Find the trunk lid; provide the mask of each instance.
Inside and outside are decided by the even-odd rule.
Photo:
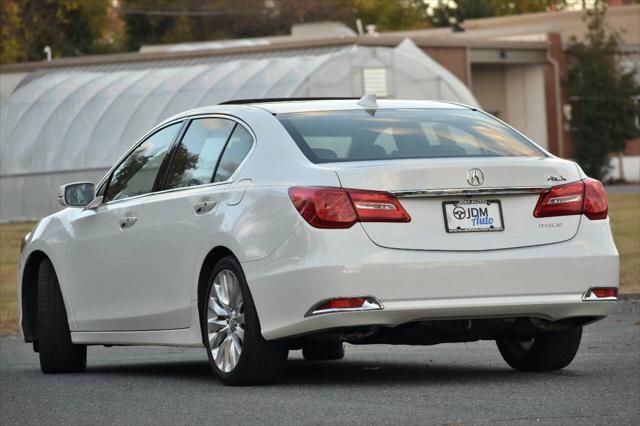
[[[429,250],[472,251],[513,248],[549,244],[568,240],[577,233],[581,215],[540,218],[534,218],[533,213],[541,191],[548,187],[580,180],[580,174],[576,165],[569,161],[548,157],[539,158],[501,157],[497,158],[445,158],[431,159],[334,163],[329,166],[337,173],[343,187],[391,192],[395,195],[411,217],[411,223],[388,223],[370,222],[361,224],[372,241],[380,246],[399,249]],[[493,203],[493,213],[498,216],[495,201],[499,201],[504,230],[485,232],[447,232],[444,202],[465,201],[459,205],[476,201]],[[472,186],[467,182],[468,172],[472,169],[480,169],[482,181],[480,185]],[[454,222],[448,209],[449,224]]]

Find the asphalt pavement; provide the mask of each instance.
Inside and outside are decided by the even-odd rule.
[[[0,424],[76,424],[81,425],[116,424],[214,424],[221,425],[244,424],[509,424],[595,424],[640,425],[640,304],[637,297],[620,303],[613,315],[586,328],[580,351],[572,364],[562,371],[547,373],[522,373],[511,370],[502,360],[493,342],[442,345],[427,347],[390,346],[348,346],[345,360],[311,363],[303,361],[299,352],[291,352],[286,376],[275,386],[232,388],[223,386],[211,375],[203,349],[133,347],[89,348],[88,371],[82,374],[45,375],[40,372],[36,353],[16,336],[0,338]]]
[[[624,194],[631,193],[636,194],[640,193],[640,184],[636,183],[629,184],[625,184],[609,185],[605,186],[606,192],[610,194]]]

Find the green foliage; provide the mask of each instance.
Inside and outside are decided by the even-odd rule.
[[[431,9],[430,21],[434,26],[441,27],[452,27],[457,30],[462,30],[461,24],[464,20],[494,16],[494,11],[492,7],[492,0],[457,0],[454,2],[441,2],[438,6]]]
[[[95,47],[99,45],[102,38],[102,31],[106,24],[109,0],[1,0],[0,22],[2,41],[0,45],[0,62],[4,63],[42,59],[44,46],[50,46],[54,57],[69,56],[91,53]]]
[[[355,19],[360,18],[365,25],[374,24],[378,31],[386,31],[418,29],[427,27],[429,24],[427,17],[427,5],[421,0],[402,0],[398,1],[380,0],[353,0],[354,18],[347,24],[352,24]]]
[[[578,41],[574,38],[568,48],[568,52],[573,62],[566,84],[572,107],[571,127],[575,156],[586,173],[595,178],[601,178],[606,173],[609,163],[608,153],[624,151],[627,140],[637,136],[638,130],[635,125],[635,118],[640,113],[639,108],[632,97],[640,95],[640,87],[636,84],[633,72],[622,72],[616,61],[616,56],[620,42],[619,34],[614,31],[608,31],[605,25],[606,8],[598,8],[586,12],[585,19],[587,30],[583,41]]]
[[[137,50],[142,45],[211,40],[230,38],[242,38],[289,34],[292,25],[306,22],[329,21],[340,21],[354,28],[356,19],[360,18],[365,25],[373,24],[380,30],[384,31],[423,28],[428,26],[425,3],[420,0],[282,0],[219,0],[215,2],[204,2],[197,0],[122,0],[122,15],[126,25],[127,46],[129,50]]]
[[[541,12],[552,10],[553,8],[562,9],[566,4],[566,0],[491,0],[492,7],[496,16],[511,15]]]
[[[563,8],[567,0],[447,0],[437,3],[439,4],[429,10],[429,19],[432,25],[439,27],[452,27],[457,30],[462,30],[461,23],[467,19],[474,19],[495,16],[510,15],[539,12],[550,10],[553,8]]]

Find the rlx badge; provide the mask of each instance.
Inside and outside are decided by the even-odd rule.
[[[566,181],[566,178],[561,175],[549,175],[551,176],[547,176],[547,181],[555,182]]]
[[[482,170],[477,168],[474,168],[467,171],[467,182],[472,186],[478,186],[483,184],[484,182],[484,176]]]

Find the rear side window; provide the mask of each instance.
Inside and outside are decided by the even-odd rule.
[[[231,177],[251,149],[253,139],[250,133],[241,125],[237,125],[231,137],[228,142],[220,161],[215,175],[214,182],[219,182],[227,180]]]
[[[375,111],[359,110],[326,111],[284,114],[277,117],[309,160],[316,163],[348,161],[387,160],[402,159],[451,157],[542,157],[544,153],[512,129],[481,112],[464,109],[380,109]]]
[[[218,160],[235,126],[235,121],[217,118],[203,118],[192,121],[176,151],[167,175],[165,189],[188,187],[211,183]]]

